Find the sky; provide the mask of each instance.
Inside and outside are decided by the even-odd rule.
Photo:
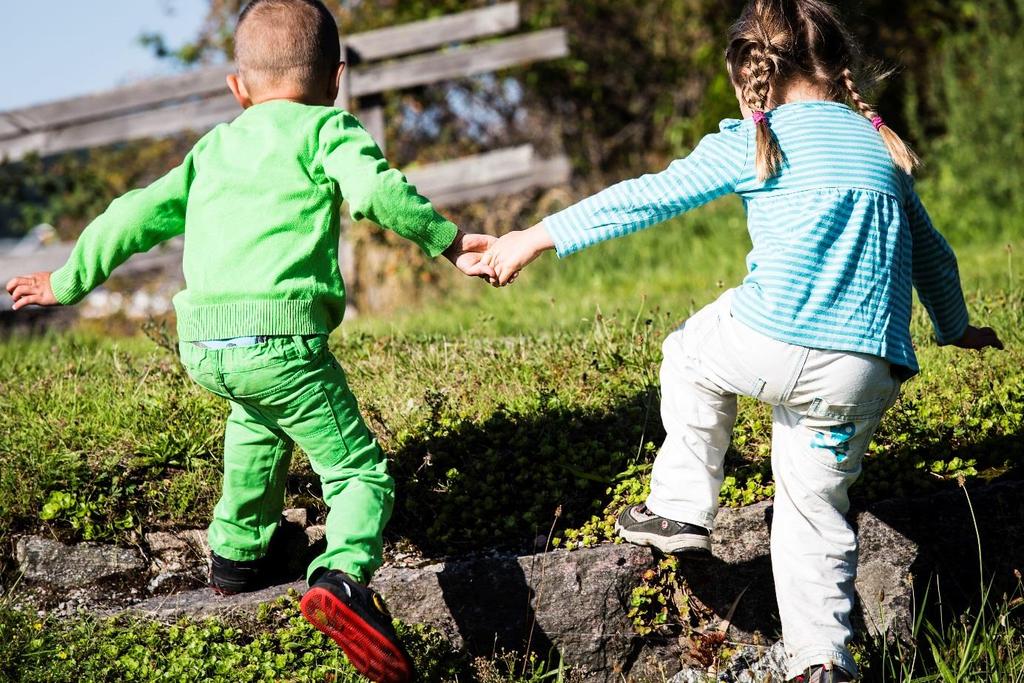
[[[177,69],[171,62],[158,59],[138,42],[139,35],[147,32],[161,32],[172,47],[195,37],[205,17],[208,0],[0,0],[0,111],[88,93],[159,75],[175,73]]]

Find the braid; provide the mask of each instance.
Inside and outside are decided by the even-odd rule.
[[[849,98],[861,114],[870,120],[878,116],[872,105],[865,100],[861,94],[855,80],[851,69],[845,68],[841,73],[839,79]]]
[[[908,174],[912,174],[915,168],[921,164],[920,159],[901,137],[884,122],[874,107],[863,98],[857,85],[852,70],[845,67],[840,73],[838,80],[840,85],[846,92],[850,100],[864,117],[871,120],[882,137],[896,166]]]
[[[770,45],[756,44],[749,50],[747,71],[748,76],[743,84],[742,91],[746,104],[755,115],[756,139],[756,165],[759,182],[765,182],[777,174],[783,162],[782,151],[763,113],[769,108],[773,85],[778,72],[779,57]]]

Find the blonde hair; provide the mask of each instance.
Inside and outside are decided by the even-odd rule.
[[[774,96],[779,87],[794,77],[802,77],[823,87],[831,100],[846,100],[878,130],[896,166],[909,175],[920,163],[920,159],[893,129],[887,125],[872,105],[866,101],[857,82],[856,71],[860,58],[860,48],[841,22],[835,9],[824,0],[750,0],[732,28],[726,57],[730,75],[747,107],[753,112],[756,129],[756,168],[759,181],[764,182],[777,175],[785,158],[765,113],[775,105]]]

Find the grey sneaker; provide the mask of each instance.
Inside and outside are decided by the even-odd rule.
[[[654,514],[644,505],[630,506],[622,512],[616,521],[615,528],[620,537],[633,544],[653,547],[666,554],[681,554],[704,555],[710,554],[710,530],[701,526],[673,521]]]
[[[791,680],[790,683],[850,683],[856,680],[853,675],[840,667],[829,665],[819,665],[810,668],[804,673]]]

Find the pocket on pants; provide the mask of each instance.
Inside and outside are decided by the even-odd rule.
[[[880,397],[869,401],[853,404],[832,403],[823,398],[814,398],[806,415],[812,418],[822,418],[850,422],[854,422],[879,419],[887,407],[888,397]]]

